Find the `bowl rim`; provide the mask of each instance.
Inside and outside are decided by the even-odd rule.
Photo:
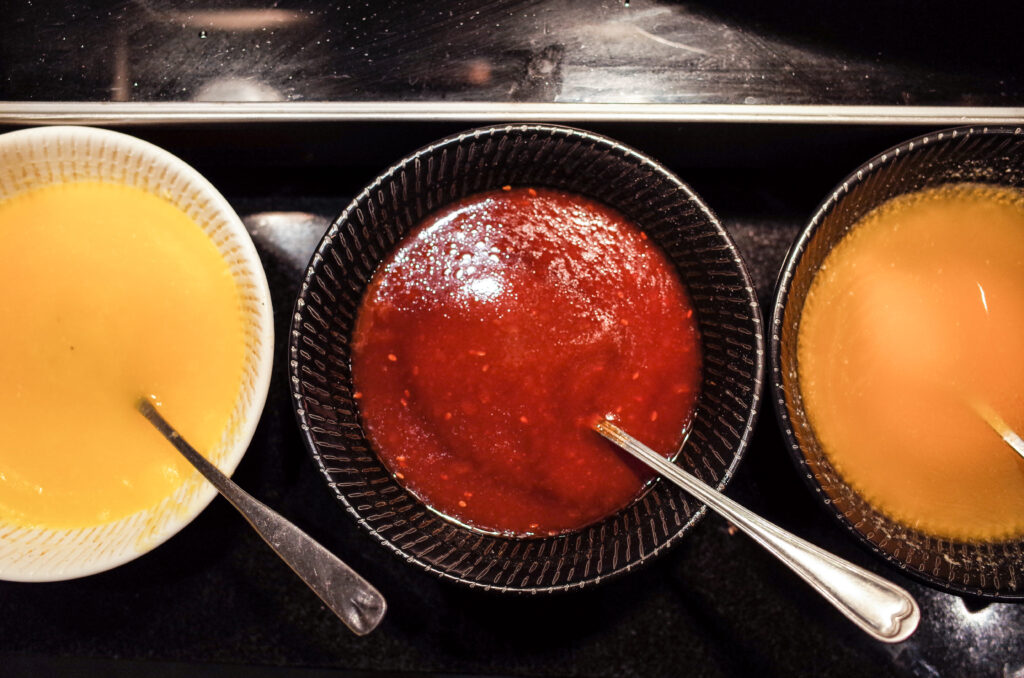
[[[818,505],[852,535],[860,546],[901,572],[932,587],[952,593],[993,601],[1024,601],[1024,591],[1017,593],[1004,593],[958,584],[914,568],[881,548],[860,531],[831,501],[823,501],[824,490],[808,467],[805,455],[795,436],[787,407],[789,401],[784,388],[781,366],[781,328],[795,273],[809,244],[822,225],[824,219],[855,186],[862,183],[882,168],[909,154],[934,145],[974,136],[1014,136],[1024,139],[1024,128],[1005,125],[970,125],[937,130],[919,135],[895,145],[875,155],[847,174],[818,205],[788,250],[777,278],[772,298],[769,341],[769,380],[773,408],[787,451],[802,480],[818,500]]]
[[[354,197],[324,233],[306,268],[294,305],[289,330],[289,377],[293,408],[304,444],[336,498],[363,529],[394,554],[439,578],[475,589],[522,595],[531,594],[559,593],[587,588],[614,579],[652,562],[681,540],[707,513],[707,505],[692,498],[699,506],[673,535],[635,561],[593,578],[566,584],[527,587],[489,584],[460,577],[406,552],[367,522],[332,481],[311,431],[311,425],[301,405],[304,396],[296,390],[299,379],[295,355],[297,334],[296,323],[317,269],[318,259],[326,259],[327,250],[333,245],[342,224],[347,223],[361,203],[404,168],[442,147],[489,134],[517,134],[569,135],[592,142],[636,160],[668,180],[685,194],[723,238],[751,297],[750,314],[755,329],[754,344],[755,364],[751,403],[740,439],[729,463],[714,489],[721,492],[730,482],[746,452],[761,411],[766,365],[765,327],[757,292],[741,253],[717,216],[695,192],[673,172],[655,159],[613,138],[571,126],[542,123],[519,122],[487,125],[456,132],[417,148],[383,170],[360,192]],[[568,539],[579,532],[575,531],[555,536],[499,537],[512,540],[535,541]],[[626,510],[664,479],[657,475],[653,482],[619,512]],[[439,513],[447,523],[465,529],[470,529]]]
[[[250,446],[263,412],[269,391],[273,364],[274,342],[273,307],[265,271],[256,248],[241,219],[230,204],[203,174],[174,154],[150,142],[134,136],[101,127],[70,125],[53,125],[18,129],[0,135],[0,144],[5,145],[28,142],[39,144],[85,143],[114,144],[152,159],[156,163],[175,172],[209,199],[210,211],[221,216],[233,235],[233,239],[251,269],[257,306],[261,308],[258,338],[261,345],[254,363],[256,375],[252,382],[253,392],[245,419],[239,427],[238,439],[217,466],[229,477],[241,461]],[[185,511],[178,504],[160,530],[135,547],[116,550],[86,566],[62,566],[55,570],[5,570],[0,573],[0,580],[20,582],[50,582],[70,580],[105,572],[125,564],[151,552],[187,527],[218,495],[216,488],[205,480],[196,490]],[[70,533],[95,530],[103,526],[91,526],[58,531]],[[31,528],[51,531],[55,528]]]

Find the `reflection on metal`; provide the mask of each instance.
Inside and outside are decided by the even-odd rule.
[[[697,54],[706,56],[710,53],[703,49],[664,38],[653,34],[634,24],[633,29],[642,36],[659,44],[683,50]]]
[[[383,0],[256,2],[252,0],[183,2],[171,0],[98,0],[86,3],[49,3],[43,21],[33,2],[9,2],[4,6],[3,64],[0,97],[4,102],[188,102],[212,79],[232,78],[265,84],[289,102],[406,102],[571,103],[576,104],[934,106],[993,107],[1024,106],[1024,79],[1018,64],[1019,43],[1012,28],[1024,20],[1024,3],[1000,3],[998,23],[984,20],[985,12],[973,11],[961,21],[932,21],[923,26],[917,3],[805,3],[795,11],[791,4],[742,0],[724,3],[651,0],[584,2],[577,0],[460,0],[420,3]],[[584,114],[540,113],[520,119],[583,120]],[[685,114],[682,119],[708,119],[705,114]],[[659,119],[681,119],[670,112]]]
[[[203,84],[196,93],[194,100],[204,102],[273,102],[282,101],[286,98],[274,88],[253,78],[235,77],[223,77],[213,79]]]
[[[311,16],[300,12],[278,9],[234,9],[230,10],[211,10],[174,13],[170,15],[171,21],[188,27],[207,28],[230,31],[257,30],[298,23],[308,20]]]
[[[287,266],[287,270],[297,273],[303,269],[309,261],[318,243],[330,224],[327,218],[312,213],[300,212],[263,212],[244,216],[243,222],[250,234],[261,256],[273,258],[275,264]]]
[[[192,102],[118,102],[96,103],[57,102],[0,102],[0,124],[114,124],[123,125],[158,123],[340,121],[538,121],[563,122],[662,122],[784,123],[911,125],[1024,125],[1024,107],[954,107],[783,105],[518,103],[449,102],[266,102],[234,103]]]
[[[129,52],[126,38],[124,33],[118,33],[115,39],[113,71],[112,81],[110,87],[110,96],[112,101],[125,102],[129,100]]]

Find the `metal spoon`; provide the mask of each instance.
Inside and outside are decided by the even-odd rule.
[[[914,598],[902,588],[783,530],[718,492],[635,439],[607,420],[601,419],[594,427],[597,432],[681,487],[737,526],[793,570],[859,627],[878,640],[889,643],[902,642],[915,631],[920,620],[920,610]]]
[[[986,404],[975,399],[971,404],[974,410],[990,427],[996,431],[1007,445],[1011,448],[1024,459],[1024,439],[1013,430],[1000,416],[996,411]]]
[[[237,509],[264,540],[349,628],[358,635],[364,635],[376,628],[386,612],[386,603],[382,595],[369,583],[343,562],[297,527],[244,491],[188,444],[147,399],[141,397],[135,406],[185,458]]]

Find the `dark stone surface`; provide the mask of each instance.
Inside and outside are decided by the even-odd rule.
[[[440,3],[409,3],[396,0],[361,0],[347,3],[306,0],[254,3],[249,0],[97,0],[69,3],[43,1],[5,6],[0,45],[0,99],[8,101],[330,101],[545,102],[1020,106],[1024,100],[1024,82],[1019,66],[1019,29],[1024,13],[1019,3],[985,1],[971,3],[867,0],[823,4],[815,0],[778,3],[748,0],[678,2],[671,0],[456,0]]]
[[[336,502],[301,444],[285,380],[286,330],[299,277],[316,235],[362,186],[403,154],[452,130],[446,125],[273,127],[254,125],[228,129],[164,127],[131,130],[183,156],[222,189],[250,227],[268,273],[275,306],[277,343],[270,395],[255,440],[234,476],[238,483],[321,540],[381,589],[391,606],[382,626],[364,639],[352,636],[269,550],[225,501],[218,499],[185,530],[149,554],[116,570],[80,580],[48,584],[0,583],[0,675],[101,675],[210,676],[227,675],[282,676],[362,675],[657,676],[1019,676],[1024,669],[1024,605],[979,604],[926,588],[879,562],[846,536],[803,485],[785,451],[770,407],[762,413],[753,441],[727,493],[786,528],[900,583],[916,595],[924,611],[921,628],[911,640],[892,648],[870,640],[753,542],[715,516],[707,516],[679,546],[644,569],[589,591],[554,596],[510,597],[466,590],[440,581],[400,561],[366,536]],[[920,130],[888,127],[623,126],[597,128],[660,158],[690,184],[720,216],[747,259],[763,304],[767,302],[788,244],[828,190],[861,161]],[[247,138],[250,150],[235,150]]]

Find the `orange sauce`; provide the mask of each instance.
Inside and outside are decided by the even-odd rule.
[[[213,448],[221,438],[238,393],[244,364],[244,325],[236,286],[228,266],[209,237],[191,218],[168,201],[139,189],[111,183],[83,182],[46,186],[0,201],[0,313],[5,329],[0,335],[0,521],[29,527],[74,528],[108,523],[152,507],[173,493],[193,470],[133,407],[137,398],[148,395],[163,403],[162,411],[201,452]]]
[[[979,408],[990,407],[1017,433],[1024,432],[1024,196],[1012,189],[961,183],[901,196],[870,213],[834,248],[815,277],[802,312],[798,341],[799,381],[809,419],[822,447],[839,474],[875,508],[897,521],[936,536],[966,540],[1010,538],[1024,534],[1024,462],[979,415]]]

